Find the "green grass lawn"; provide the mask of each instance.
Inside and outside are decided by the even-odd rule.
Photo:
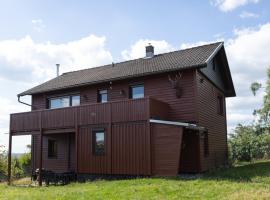
[[[206,174],[199,178],[191,180],[180,178],[146,178],[127,180],[120,180],[108,181],[102,180],[85,183],[74,183],[66,186],[32,187],[8,186],[5,184],[0,184],[0,199],[64,199],[135,199],[217,199],[270,199],[270,161],[263,161],[252,164],[248,164],[228,169],[219,170]]]

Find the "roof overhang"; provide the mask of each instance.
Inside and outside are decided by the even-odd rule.
[[[164,124],[169,125],[179,126],[183,127],[187,129],[196,130],[202,132],[204,132],[208,130],[205,127],[199,126],[198,125],[184,122],[170,121],[162,120],[150,119],[150,123]]]

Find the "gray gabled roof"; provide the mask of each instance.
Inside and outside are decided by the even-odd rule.
[[[141,58],[137,59],[93,68],[65,73],[59,76],[33,88],[19,94],[18,96],[30,95],[35,94],[57,90],[71,88],[84,85],[89,85],[108,81],[125,79],[133,77],[145,76],[146,75],[178,70],[191,68],[202,67],[206,65],[209,59],[211,59],[216,52],[224,44],[221,42],[214,43],[205,45],[182,50],[167,53],[156,55],[151,58]]]

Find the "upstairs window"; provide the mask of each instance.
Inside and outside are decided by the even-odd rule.
[[[78,95],[74,96],[71,96],[71,106],[76,106],[80,105],[80,96]]]
[[[108,102],[108,91],[106,90],[99,90],[98,93],[98,102],[100,103],[104,103]]]
[[[130,98],[133,99],[144,98],[144,85],[140,84],[141,85],[134,85],[130,86]]]
[[[223,115],[224,113],[224,101],[223,97],[219,95],[217,98],[217,108],[218,114]]]
[[[49,109],[62,108],[72,106],[76,106],[80,105],[80,96],[78,95],[73,95],[71,96],[67,96],[52,98],[49,99]]]
[[[105,153],[105,131],[103,130],[95,130],[92,132],[93,136],[93,145],[92,143],[93,149],[93,154],[98,155],[104,155]]]
[[[49,139],[48,142],[48,158],[57,158],[57,144],[56,140],[53,140]]]

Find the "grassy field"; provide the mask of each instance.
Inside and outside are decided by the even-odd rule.
[[[126,180],[108,181],[102,180],[85,183],[76,183],[64,186],[52,186],[39,188],[35,187],[9,186],[5,184],[0,184],[0,199],[55,199],[53,200],[60,199],[115,199],[147,199],[270,199],[270,161],[255,162],[257,163],[243,165],[228,169],[218,170],[204,175],[196,179],[172,178],[149,178]],[[25,180],[21,180],[22,184]]]

